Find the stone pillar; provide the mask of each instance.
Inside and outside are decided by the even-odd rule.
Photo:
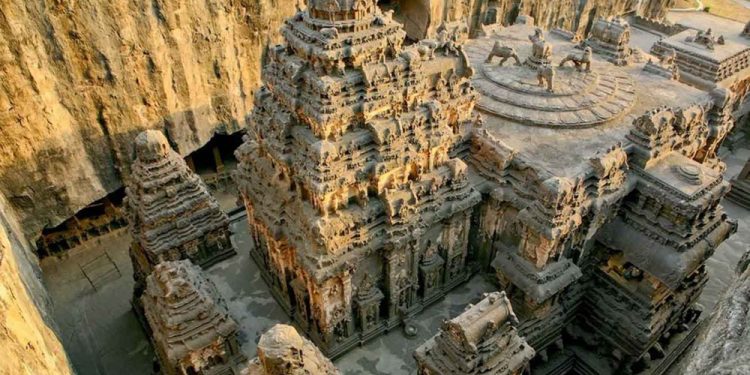
[[[192,155],[187,155],[184,160],[188,167],[191,171],[195,172],[196,170],[195,164]]]
[[[225,167],[223,161],[220,150],[218,146],[214,145],[213,147],[212,145],[212,151],[216,167],[216,171],[219,175],[225,171]]]

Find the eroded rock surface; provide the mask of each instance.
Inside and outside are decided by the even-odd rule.
[[[8,207],[7,201],[0,194],[0,348],[1,353],[0,364],[0,374],[71,374],[72,370],[62,346],[56,335],[51,322],[50,309],[46,291],[39,278],[36,262],[30,249],[24,241],[19,226]]]
[[[750,250],[743,257],[738,266],[739,277],[729,289],[724,299],[718,306],[711,320],[709,330],[696,342],[693,353],[686,371],[685,375],[746,374],[750,372]]]
[[[44,225],[54,226],[88,204],[119,188],[127,175],[134,136],[144,129],[163,129],[180,154],[185,155],[206,143],[215,131],[234,132],[244,127],[244,116],[251,111],[254,91],[258,86],[261,61],[266,43],[275,39],[282,20],[294,11],[294,0],[200,0],[187,3],[175,0],[51,1],[10,0],[0,6],[0,139],[6,140],[0,148],[0,189],[18,211],[26,233],[36,235]]]

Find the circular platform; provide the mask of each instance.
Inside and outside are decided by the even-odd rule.
[[[554,81],[554,92],[547,92],[545,87],[538,86],[537,71],[525,65],[517,66],[511,58],[503,66],[499,66],[500,58],[495,58],[491,64],[484,62],[496,40],[488,39],[472,44],[465,49],[476,71],[473,81],[475,88],[481,95],[477,104],[478,110],[494,115],[528,125],[556,128],[592,127],[609,121],[629,110],[635,101],[634,83],[627,73],[596,61],[591,72],[579,72],[571,66],[556,68],[556,75]],[[555,67],[563,57],[553,56],[553,63]],[[525,49],[518,48],[522,61],[525,57]]]

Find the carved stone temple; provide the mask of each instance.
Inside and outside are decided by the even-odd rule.
[[[339,375],[340,373],[327,357],[326,358],[314,344],[305,338],[299,335],[295,328],[288,325],[277,324],[261,336],[257,346],[258,357],[251,360],[245,371],[241,372],[242,375],[301,375],[305,374],[326,375]]]
[[[135,141],[135,158],[129,183],[126,189],[126,205],[133,242],[130,249],[135,281],[134,299],[136,311],[140,313],[138,301],[145,286],[145,279],[160,262],[187,259],[200,266],[207,267],[231,256],[236,253],[229,240],[228,219],[199,176],[192,172],[180,156],[172,149],[163,133],[159,131],[150,130],[139,134]]]
[[[242,367],[247,358],[241,353],[237,337],[238,326],[229,314],[224,302],[214,284],[203,277],[201,269],[187,260],[163,262],[156,266],[153,272],[147,279],[147,287],[141,298],[147,320],[151,330],[151,340],[159,362],[161,373],[168,375],[215,374],[233,374]]]
[[[236,152],[240,163],[236,178],[245,202],[255,246],[251,251],[281,305],[327,354],[334,356],[403,322],[467,278],[467,255],[471,210],[481,199],[469,183],[467,165],[456,155],[465,152],[474,101],[467,58],[453,36],[443,32],[438,40],[427,40],[404,48],[405,35],[400,25],[381,12],[373,0],[333,1],[340,6],[329,8],[330,1],[307,1],[307,10],[297,13],[282,29],[285,44],[270,48],[263,74],[265,85],[259,92],[245,144]]]
[[[599,18],[594,22],[589,36],[582,44],[587,47],[591,47],[594,53],[598,53],[611,62],[616,65],[625,65],[629,64],[633,51],[629,44],[631,35],[630,25],[624,19],[617,17],[608,19]]]
[[[740,29],[734,33],[718,34],[710,29],[704,30],[686,30],[669,37],[660,40],[652,46],[651,53],[665,60],[671,60],[679,69],[679,79],[685,83],[714,93],[718,100],[725,100],[726,104],[718,107],[712,117],[733,117],[737,124],[737,128],[747,133],[750,128],[750,75],[746,74],[750,66],[750,44]],[[740,137],[740,132],[733,132],[732,138]]]
[[[516,50],[522,59],[537,50],[524,37],[535,34],[533,27],[518,25],[495,32],[494,37],[469,41],[465,48],[475,70],[473,84],[480,96],[476,107],[485,120],[472,132],[471,150],[466,159],[474,186],[483,193],[483,202],[475,208],[473,231],[476,241],[470,245],[468,257],[489,265],[512,302],[520,323],[517,330],[538,353],[532,364],[533,374],[662,373],[695,337],[700,309],[695,303],[707,279],[704,262],[724,240],[736,230],[736,223],[727,219],[720,202],[730,186],[723,178],[725,166],[715,153],[734,123],[725,113],[732,108],[723,91],[694,88],[666,76],[645,70],[642,62],[617,67],[606,55],[593,54],[590,73],[570,65],[556,68],[552,93],[537,83],[538,72],[527,67],[484,63],[497,42]],[[550,33],[546,38],[552,50],[553,67],[561,60],[585,61],[586,56],[567,39]]]
[[[419,311],[476,272],[491,273],[512,303],[518,320],[517,331],[538,354],[530,363],[534,374],[662,373],[695,337],[701,318],[696,301],[707,279],[705,260],[737,229],[719,204],[729,188],[717,150],[733,127],[731,91],[689,86],[673,75],[680,59],[652,57],[651,64],[628,58],[629,28],[619,20],[600,23],[599,42],[581,46],[556,32],[548,34],[528,23],[487,31],[490,36],[460,43],[461,36],[444,31],[437,38],[403,46],[403,30],[369,1],[310,1],[281,30],[286,42],[270,49],[247,138],[237,153],[240,164],[236,176],[247,210],[254,246],[249,249],[280,304],[323,351],[333,357],[409,320]],[[448,358],[467,353],[455,348],[443,350]],[[520,64],[501,63],[514,54]]]
[[[516,327],[518,321],[504,292],[496,292],[488,295],[476,305],[470,305],[465,312],[454,318],[444,322],[439,333],[418,348],[414,354],[418,364],[418,374],[423,375],[461,375],[480,374],[519,375],[528,369],[529,363],[536,353],[518,334]]]

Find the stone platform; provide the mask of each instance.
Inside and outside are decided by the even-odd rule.
[[[474,43],[467,47],[467,54],[478,71],[473,79],[473,83],[478,92],[482,94],[477,105],[480,110],[523,124],[555,128],[582,128],[595,126],[614,119],[624,113],[633,106],[636,96],[632,78],[620,69],[615,70],[599,63],[591,72],[580,72],[569,66],[556,69],[554,92],[547,92],[546,88],[539,86],[536,71],[524,65],[516,66],[507,61],[505,66],[499,66],[496,62],[488,63],[483,62],[494,46],[490,43]],[[513,46],[523,55],[526,44]]]

